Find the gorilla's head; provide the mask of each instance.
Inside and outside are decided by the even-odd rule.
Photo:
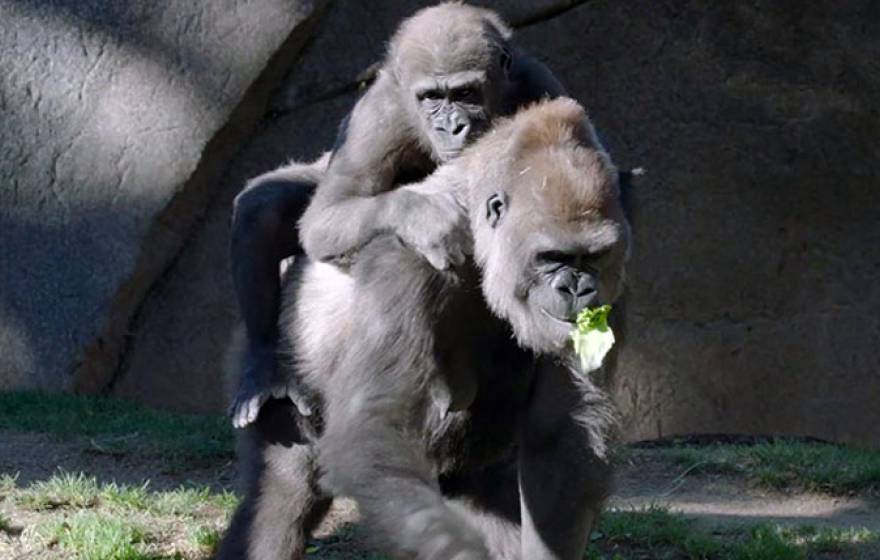
[[[438,162],[447,161],[459,155],[468,142],[485,131],[491,118],[499,113],[512,61],[507,41],[512,33],[498,15],[491,11],[457,3],[445,3],[421,10],[404,22],[389,45],[388,64],[400,90],[400,102],[408,108],[419,137]]]
[[[613,302],[622,290],[625,261],[628,257],[630,232],[619,201],[618,172],[598,141],[583,108],[569,98],[538,103],[503,122],[465,153],[462,164],[468,166],[468,192],[476,259],[482,271],[484,296],[495,313],[510,322],[521,345],[535,351],[559,354],[567,347],[576,314],[583,309]]]

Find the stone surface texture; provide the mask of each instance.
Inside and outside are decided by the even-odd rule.
[[[0,387],[99,390],[110,380],[126,343],[130,319],[151,286],[176,255],[209,198],[223,154],[234,153],[241,142],[229,129],[245,131],[263,114],[263,106],[254,111],[254,100],[268,97],[247,93],[266,71],[295,56],[296,36],[322,3],[296,0],[218,0],[138,2],[0,0],[0,249]]]
[[[624,413],[626,436],[631,440],[698,432],[806,435],[877,446],[880,436],[880,122],[880,7],[872,1],[709,3],[694,0],[498,2],[489,3],[517,25],[516,42],[546,62],[588,109],[613,157],[621,167],[643,166],[649,172],[635,188],[634,247],[626,309],[627,339],[610,385]],[[310,159],[331,145],[336,129],[399,20],[429,2],[332,2],[326,14],[310,4],[283,1],[194,3],[192,17],[170,15],[151,2],[97,13],[96,3],[1,1],[0,26],[0,109],[4,121],[0,141],[0,387],[71,387],[70,370],[106,328],[121,291],[130,304],[110,332],[125,337],[123,362],[86,377],[116,394],[179,410],[219,411],[225,408],[221,366],[237,316],[228,269],[228,224],[231,200],[247,179],[292,159]],[[208,144],[243,97],[272,95],[256,129],[236,135],[238,154],[225,153],[207,195],[169,215],[168,204],[197,166],[219,159]],[[251,85],[270,54],[315,10],[322,13],[284,80]],[[164,274],[135,275],[146,249],[145,234],[158,227],[187,233],[159,258]],[[254,12],[265,9],[266,29],[241,26]],[[185,219],[197,211],[205,216],[195,231]],[[128,294],[133,273],[140,287]]]

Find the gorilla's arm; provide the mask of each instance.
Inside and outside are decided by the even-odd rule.
[[[405,112],[389,76],[381,72],[376,82],[354,108],[344,135],[340,140],[324,178],[299,224],[302,245],[309,256],[320,261],[348,262],[354,253],[379,233],[395,232],[409,244],[427,256],[436,268],[446,268],[445,248],[453,245],[447,238],[461,227],[461,210],[448,197],[423,195],[394,188],[401,169],[421,166],[429,169],[433,166],[415,134],[413,117]]]
[[[609,434],[614,430],[614,409],[607,397],[586,378],[579,379],[559,363],[543,360],[539,364],[530,405],[522,429],[518,454],[522,531],[522,558],[543,559],[581,558],[588,542],[590,528],[594,526],[605,500],[610,493],[612,469],[606,455]]]

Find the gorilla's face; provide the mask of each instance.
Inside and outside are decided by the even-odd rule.
[[[568,344],[577,314],[584,309],[614,302],[622,290],[623,269],[628,247],[629,231],[620,214],[593,212],[576,221],[559,221],[544,213],[527,197],[518,197],[513,193],[495,193],[486,200],[486,225],[493,230],[491,257],[484,270],[485,278],[495,285],[486,284],[492,291],[497,307],[511,323],[521,343],[533,350],[559,354]],[[507,266],[497,266],[507,260]]]
[[[570,100],[559,100],[540,105],[519,114],[506,126],[512,130],[499,129],[494,136],[502,142],[506,132],[512,139],[506,153],[495,154],[496,165],[486,158],[473,160],[486,170],[474,176],[478,183],[472,187],[483,196],[471,203],[479,209],[472,212],[471,221],[475,237],[475,252],[483,273],[483,292],[495,313],[509,321],[520,343],[532,350],[560,355],[570,347],[570,334],[574,327],[576,315],[583,309],[614,302],[622,290],[624,268],[629,246],[629,229],[620,206],[617,171],[587,128],[589,124],[580,108]],[[488,137],[475,146],[473,153],[479,155],[479,147],[494,140]],[[479,185],[492,184],[491,190]]]
[[[496,62],[496,67],[485,70],[472,70],[446,74],[436,74],[422,77],[414,82],[411,88],[412,96],[423,127],[423,131],[437,159],[442,162],[448,161],[458,156],[469,143],[487,130],[492,117],[498,113],[509,70],[510,58],[505,51]]]

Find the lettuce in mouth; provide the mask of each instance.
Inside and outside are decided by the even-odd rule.
[[[588,373],[600,368],[605,357],[612,347],[615,341],[614,334],[608,324],[608,316],[611,310],[611,305],[604,305],[593,309],[587,308],[581,311],[576,318],[576,329],[571,333],[574,349],[580,360],[581,369],[583,373]]]

